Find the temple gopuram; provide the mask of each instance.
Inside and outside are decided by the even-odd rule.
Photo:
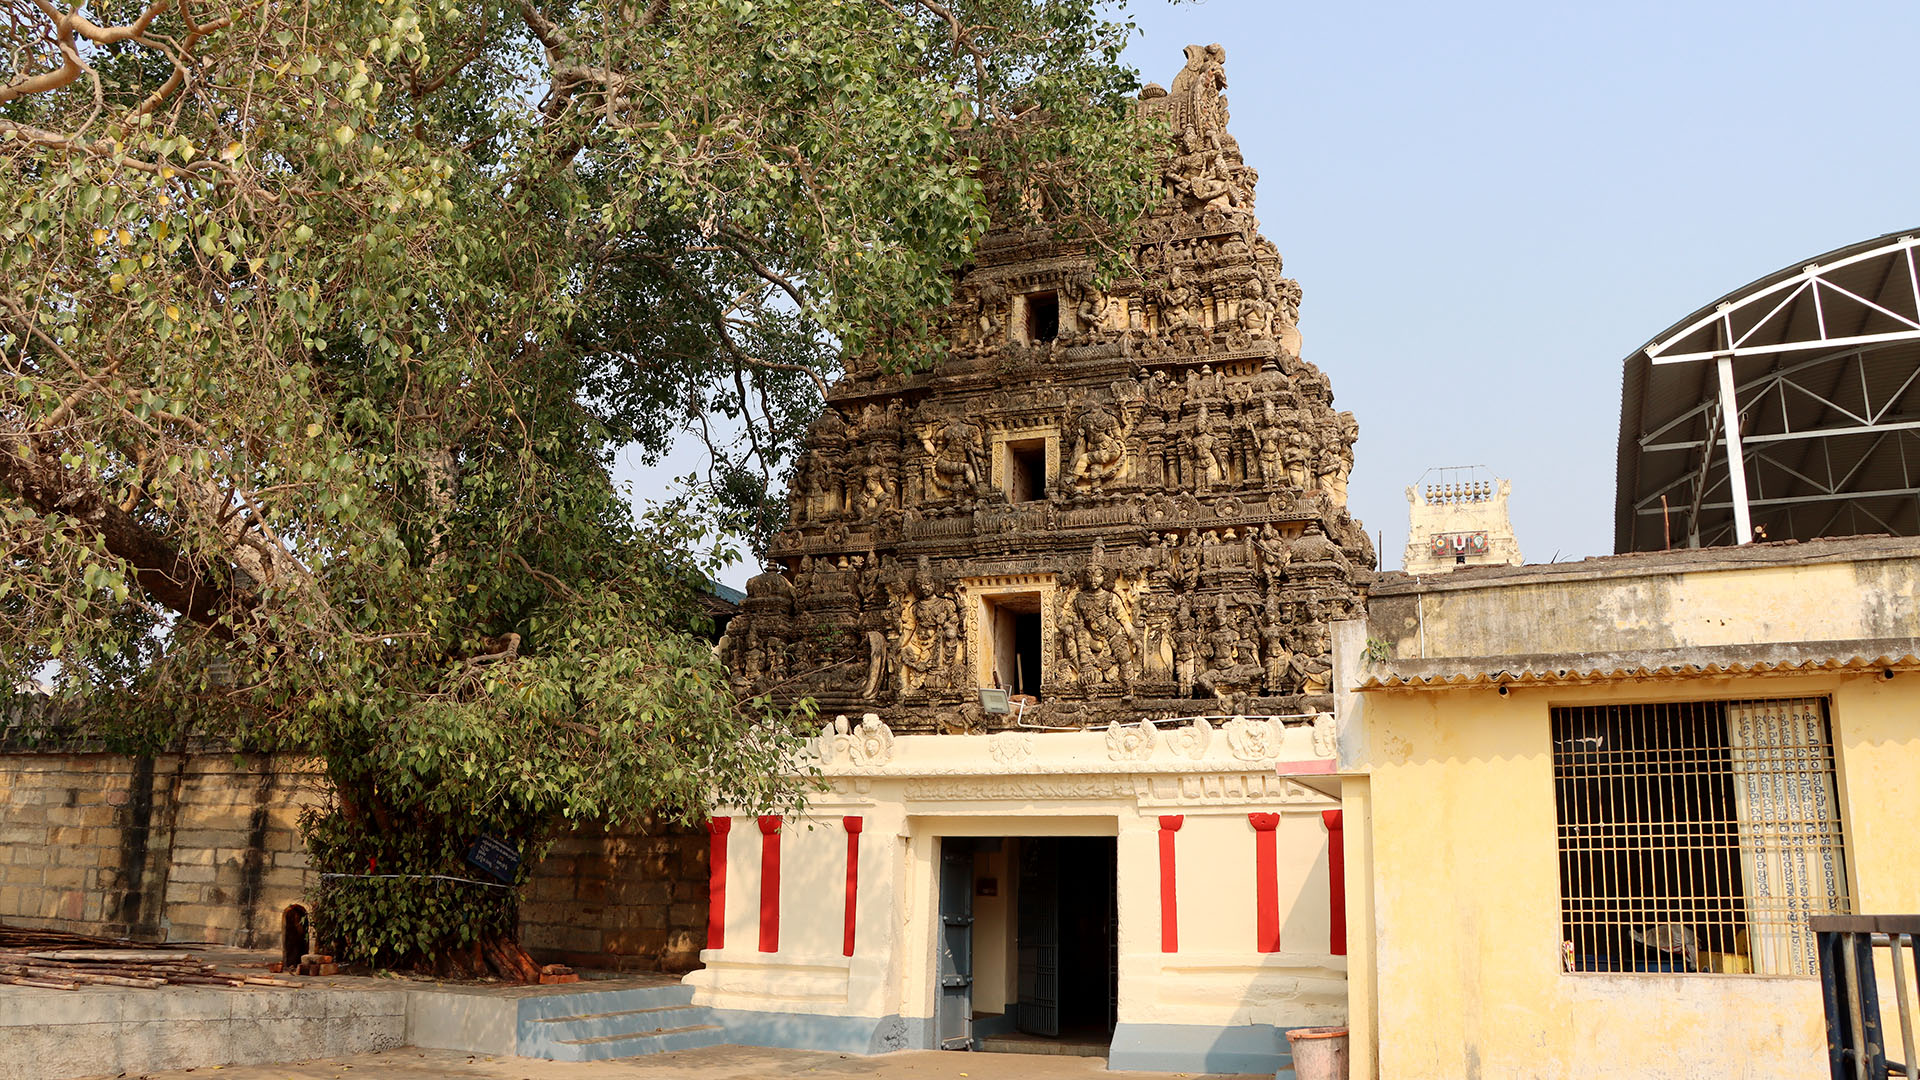
[[[1374,567],[1373,547],[1345,507],[1358,423],[1335,407],[1328,377],[1301,356],[1300,290],[1254,218],[1256,177],[1229,131],[1222,48],[1193,46],[1170,91],[1149,84],[1140,107],[1169,125],[1159,204],[1146,215],[1131,251],[1131,271],[1101,288],[1086,242],[1061,243],[1040,231],[991,231],[942,318],[948,352],[926,372],[903,376],[853,370],[833,387],[792,482],[790,514],[723,645],[750,690],[818,700],[822,712],[876,712],[894,731],[963,732],[1001,723],[980,709],[980,687],[1009,690],[1024,723],[1068,727],[1195,713],[1296,714],[1328,709],[1329,623],[1360,615],[1353,574]]]
[[[782,816],[734,805],[712,810],[707,944],[685,982],[735,1043],[874,1053],[911,1048],[992,1049],[1017,1032],[1029,1051],[1052,1039],[1099,1049],[1111,1070],[1273,1074],[1291,1061],[1287,1030],[1347,1022],[1340,697],[1365,638],[1362,586],[1375,555],[1345,505],[1357,423],[1335,408],[1328,377],[1300,356],[1299,291],[1253,216],[1255,176],[1228,130],[1222,48],[1192,46],[1170,89],[1147,86],[1139,107],[1167,125],[1158,199],[1113,275],[1088,246],[1036,231],[991,231],[941,317],[945,353],[925,371],[894,375],[851,365],[810,432],[791,490],[790,517],[721,643],[743,690],[817,702],[823,723],[800,764],[812,785],[803,807]]]

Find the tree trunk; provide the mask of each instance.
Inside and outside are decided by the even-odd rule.
[[[526,984],[538,984],[540,980],[540,967],[518,941],[512,938],[482,941],[481,948],[491,969],[500,977],[509,981]]]

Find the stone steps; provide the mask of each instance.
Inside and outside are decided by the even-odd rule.
[[[692,1004],[692,988],[676,984],[523,999],[518,1028],[517,1053],[524,1057],[572,1061],[604,1060],[718,1045],[726,1040],[710,1009]]]
[[[643,1016],[650,1014],[671,1013],[679,1012],[693,1007],[689,1005],[669,1005],[634,1009],[532,1018],[527,1023],[544,1024],[570,1023],[580,1021]]]
[[[563,1040],[556,1045],[573,1049],[574,1053],[555,1053],[554,1060],[598,1060],[636,1056],[719,1045],[724,1041],[723,1028],[714,1024],[699,1024],[637,1033],[608,1035],[575,1040]]]
[[[978,1040],[979,1051],[989,1053],[1106,1058],[1109,1050],[1108,1043],[1056,1038],[987,1036]]]

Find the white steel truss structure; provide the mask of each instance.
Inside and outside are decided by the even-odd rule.
[[[1689,316],[1625,360],[1615,549],[1624,551],[1884,532],[1920,536],[1920,292],[1920,236],[1905,234],[1860,243],[1766,277]]]

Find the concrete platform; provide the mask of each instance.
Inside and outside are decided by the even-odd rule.
[[[98,1077],[204,1078],[216,1065],[223,1080],[303,1080],[357,1076],[417,1080],[754,1080],[764,1077],[896,1077],[917,1080],[1062,1080],[1109,1076],[1099,1058],[904,1050],[880,1055],[705,1045],[723,1036],[676,977],[659,975],[595,975],[584,972],[581,983],[534,987],[395,977],[333,976],[300,980],[297,988],[168,986],[152,989],[97,987],[67,991],[0,985],[0,1080],[77,1080]],[[207,948],[205,959],[240,974],[261,974],[255,954]],[[1178,1074],[1133,1072],[1144,1080]],[[527,1053],[573,1060],[538,1060]]]
[[[481,1057],[444,1051],[403,1050],[269,1067],[230,1067],[217,1074],[223,1080],[329,1080],[377,1078],[381,1080],[766,1080],[771,1077],[816,1080],[1113,1080],[1097,1059],[1067,1056],[1030,1056],[931,1051],[906,1051],[876,1056],[725,1046],[615,1061],[561,1062]],[[144,1080],[208,1080],[204,1072],[173,1071],[149,1074]],[[1193,1080],[1195,1074],[1128,1073],[1128,1080]],[[1272,1080],[1269,1073],[1256,1080]]]
[[[169,986],[155,989],[87,988],[72,992],[0,985],[0,1080],[56,1080],[96,1074],[139,1074],[165,1068],[280,1062],[389,1049],[405,1044],[407,997],[406,990],[318,987],[294,989]]]
[[[90,987],[71,991],[0,985],[0,1080],[58,1080],[95,1075],[142,1074],[161,1070],[306,1061],[423,1045],[481,1053],[514,1054],[522,1016],[564,1015],[609,993],[679,988],[679,979],[660,975],[618,975],[559,986],[527,986],[343,975],[316,978],[284,977],[298,988],[170,986],[149,989]],[[228,949],[196,949],[197,957],[235,974],[263,975],[264,954]]]
[[[412,989],[408,996],[407,1045],[421,1048],[461,1050],[487,1054],[574,1061],[607,1059],[718,1045],[725,1036],[711,1010],[692,1004],[693,988],[665,975],[586,980],[563,987],[523,987],[473,988],[458,986]]]

